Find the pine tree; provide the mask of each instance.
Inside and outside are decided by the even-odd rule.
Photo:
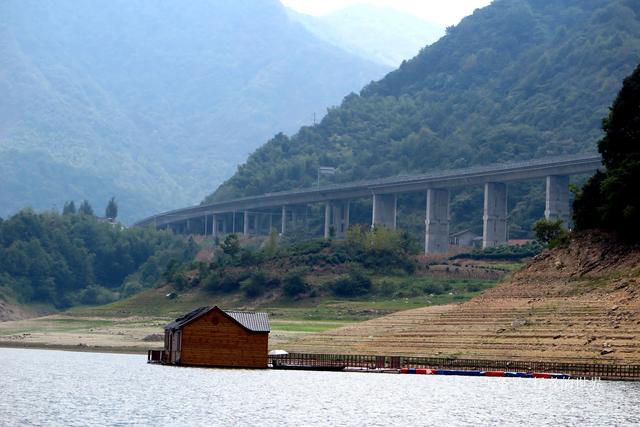
[[[63,209],[63,215],[71,215],[76,213],[76,209],[74,201],[72,200],[73,201],[65,202]]]
[[[83,200],[83,201],[78,209],[78,213],[82,214],[83,215],[88,215],[93,216],[94,214],[93,208],[87,200]]]
[[[106,208],[105,213],[106,218],[113,220],[117,217],[118,213],[118,207],[114,197],[112,197],[109,201]]]

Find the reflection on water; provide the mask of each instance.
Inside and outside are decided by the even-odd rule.
[[[0,374],[2,389],[0,404],[0,425],[68,425],[72,426],[107,425],[326,425],[336,426],[367,425],[539,425],[640,425],[640,383],[429,376],[265,370],[230,370],[170,367],[146,364],[146,356],[0,348]]]

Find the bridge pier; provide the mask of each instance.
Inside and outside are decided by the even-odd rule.
[[[483,226],[483,249],[507,244],[508,238],[507,188],[506,183],[490,182],[485,184]]]
[[[254,219],[253,223],[253,227],[255,235],[258,236],[260,235],[260,213],[254,213],[254,215],[253,219]]]
[[[287,213],[286,205],[282,205],[281,212],[281,235],[285,235],[286,231]]]
[[[214,212],[211,216],[211,224],[212,230],[211,235],[213,238],[217,237],[218,233],[218,227],[217,218],[215,213]]]
[[[350,202],[348,201],[331,201],[326,203],[325,208],[324,234],[325,238],[329,238],[330,234],[330,228],[333,227],[335,234],[335,238],[340,239],[344,238],[349,227],[349,220]]]
[[[230,217],[225,218],[225,224],[224,222],[225,228],[225,234],[235,234],[235,224],[236,220],[235,215],[236,217],[235,213],[236,212],[232,213]]]
[[[342,201],[333,206],[333,222],[336,232],[336,238],[342,239],[346,236],[346,232],[349,227],[350,201]]]
[[[331,205],[330,201],[325,203],[324,224],[324,238],[327,239],[330,237],[330,233],[331,219],[330,217],[331,213]]]
[[[571,219],[570,215],[569,194],[569,176],[563,175],[546,176],[546,191],[545,218],[548,220],[562,219],[564,227],[568,227]]]
[[[225,221],[225,226],[226,224],[225,230],[225,234],[235,234],[236,213],[237,212],[233,211],[230,218],[231,219],[227,218],[228,221]]]
[[[397,222],[396,220],[397,214],[397,198],[396,194],[375,194],[374,192],[373,198],[372,221],[372,227],[378,225],[395,230]]]
[[[449,191],[445,189],[428,189],[427,194],[426,219],[425,222],[426,227],[425,238],[425,253],[447,253],[449,246]]]
[[[295,206],[291,206],[291,210],[290,208],[291,214],[291,226],[292,230],[295,230],[297,227],[298,220],[297,211],[297,206],[293,205]]]

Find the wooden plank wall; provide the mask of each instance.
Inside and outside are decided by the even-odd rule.
[[[218,311],[214,310],[182,328],[182,339],[180,357],[180,363],[184,365],[217,366],[260,368],[266,368],[268,361],[268,333],[262,333],[247,331],[234,321]]]

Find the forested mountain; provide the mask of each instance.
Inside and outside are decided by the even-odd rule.
[[[415,16],[387,7],[362,4],[357,4],[336,11],[323,16],[312,16],[303,14],[290,10],[289,15],[295,20],[301,23],[311,32],[319,38],[345,50],[369,60],[373,60],[382,64],[397,67],[404,60],[412,58],[426,45],[433,43],[443,35],[445,28],[441,25],[425,21]]]
[[[4,0],[0,6],[0,216],[5,216],[27,205],[49,209],[61,198],[86,199],[96,203],[115,195],[121,203],[121,216],[125,222],[157,211],[193,203],[232,174],[237,164],[269,137],[279,131],[292,132],[303,124],[312,124],[314,112],[320,119],[328,106],[338,103],[344,94],[382,76],[389,69],[347,53],[313,36],[299,24],[290,20],[284,7],[276,0],[193,0],[188,2],[145,0],[76,1],[72,0]]]
[[[360,93],[347,95],[341,106],[330,110],[319,125],[302,127],[292,138],[280,133],[255,152],[236,174],[206,200],[215,200],[314,185],[318,165],[338,167],[335,182],[534,158],[565,153],[593,152],[602,133],[601,122],[623,79],[640,61],[640,3],[633,0],[497,0],[488,7],[478,10],[447,31],[447,35],[379,81],[368,85]],[[542,183],[510,187],[512,236],[526,235],[533,220],[543,215],[544,203]],[[480,228],[482,196],[480,188],[454,193],[452,209],[454,227]],[[413,204],[423,209],[422,202],[414,198]]]

